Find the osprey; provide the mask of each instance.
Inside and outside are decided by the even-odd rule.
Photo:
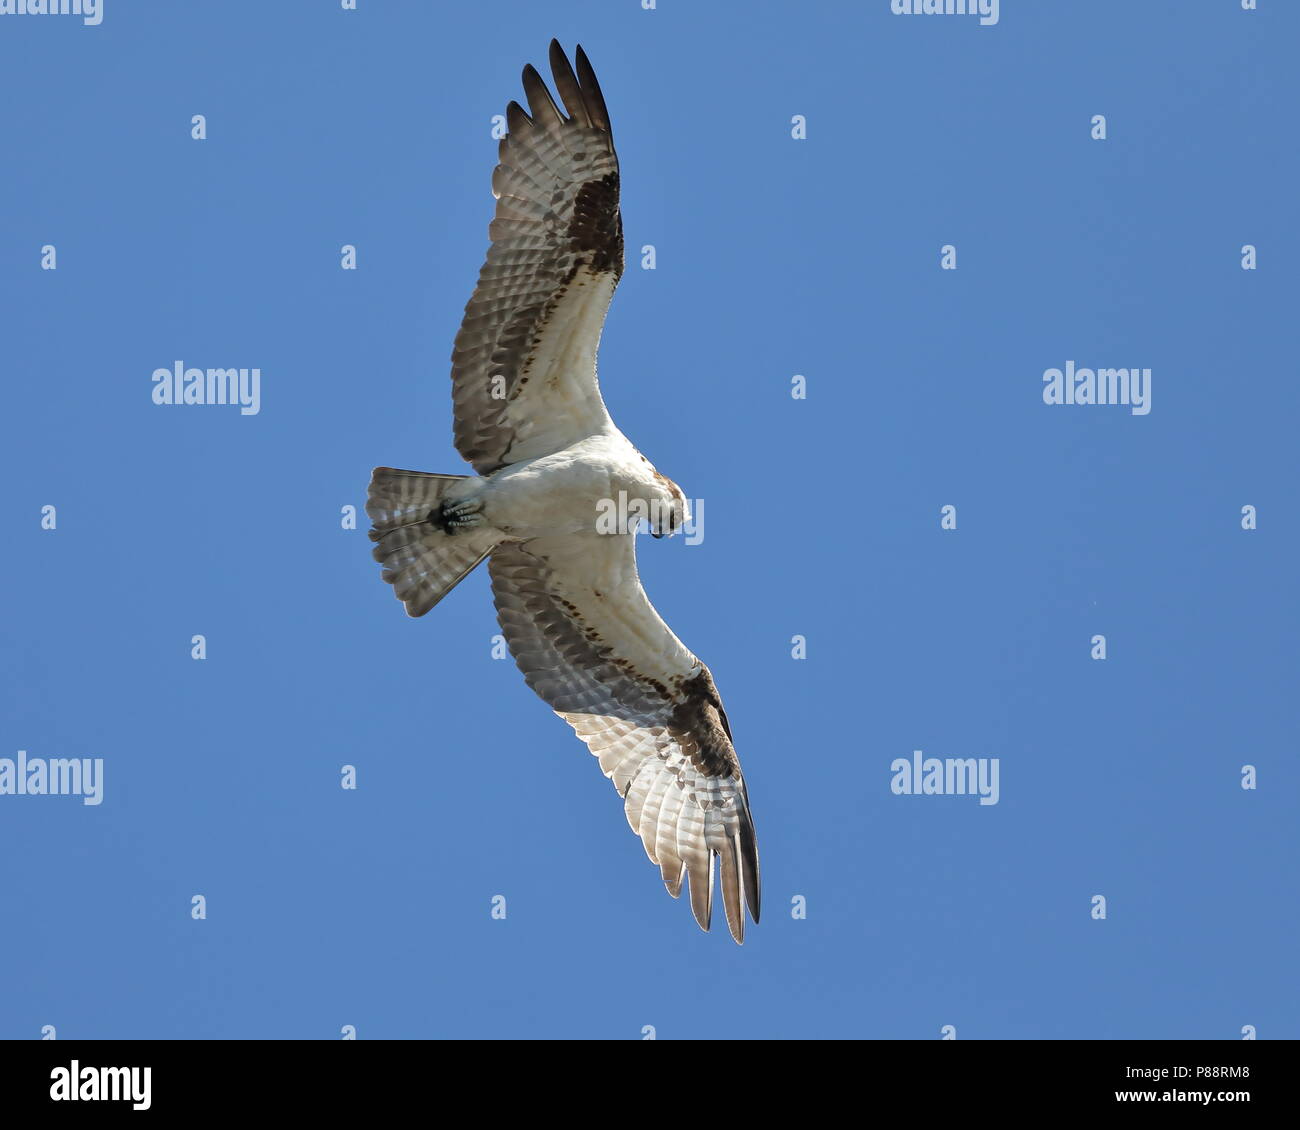
[[[588,59],[578,46],[575,69],[554,39],[549,59],[563,113],[531,64],[521,76],[531,113],[512,100],[491,186],[497,203],[487,256],[455,342],[452,363],[455,444],[475,475],[441,475],[383,467],[373,470],[367,506],[376,561],[410,616],[423,616],[486,557],[501,630],[529,686],[573,727],[625,801],[626,816],[675,899],[688,878],[692,912],[703,930],[710,928],[716,860],[727,924],[737,943],[743,941],[746,905],[755,924],[760,916],[760,884],[756,840],[744,782],[727,718],[710,671],[667,627],[639,584],[634,539],[642,514],[655,537],[671,535],[690,519],[686,497],[621,434],[606,410],[597,382],[596,355],[604,318],[624,265],[618,167],[606,105]],[[618,524],[608,522],[612,499],[620,501]]]

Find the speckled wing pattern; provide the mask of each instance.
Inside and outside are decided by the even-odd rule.
[[[690,901],[697,923],[707,931],[711,922],[715,859],[720,866],[722,899],[728,926],[737,943],[743,941],[746,904],[755,923],[760,919],[760,881],[756,839],[742,773],[732,742],[729,724],[709,669],[680,642],[650,604],[638,579],[633,536],[589,534],[501,545],[488,560],[500,625],[527,683],[578,733],[625,801],[626,816],[673,897],[679,897],[683,878],[689,878]]]
[[[565,106],[562,114],[538,72],[530,65],[522,73],[530,114],[514,101],[507,108],[508,135],[501,141],[492,183],[498,206],[489,230],[492,243],[454,345],[452,370],[456,447],[480,474],[559,449],[611,425],[596,381],[596,354],[605,314],[623,268],[623,241],[619,199],[619,172],[606,105],[590,64],[580,46],[575,53],[576,71],[557,42],[551,41],[550,60],[555,87]]]

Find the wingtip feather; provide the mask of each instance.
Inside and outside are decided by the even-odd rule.
[[[742,901],[740,869],[741,863],[739,836],[737,835],[728,842],[724,851],[717,853],[719,858],[724,909],[729,930],[737,944],[743,944],[745,929],[745,913]]]
[[[575,51],[577,77],[583,91],[584,99],[592,124],[612,134],[610,119],[604,97],[592,66],[583,48],[579,44]]]
[[[564,103],[569,119],[585,126],[593,124],[587,109],[583,90],[568,58],[557,40],[552,39],[549,52],[549,60],[556,89]]]
[[[528,101],[530,114],[535,124],[540,119],[546,127],[555,128],[561,125],[564,120],[544,80],[532,64],[527,64],[522,71],[522,84]]]
[[[707,852],[707,863],[697,860],[689,871],[689,882],[692,911],[697,922],[703,931],[710,932],[713,898],[714,861],[713,853]]]

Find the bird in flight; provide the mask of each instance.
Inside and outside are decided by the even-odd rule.
[[[528,685],[576,731],[624,799],[627,818],[675,899],[688,879],[692,911],[702,930],[709,930],[717,864],[726,919],[735,942],[743,942],[746,905],[755,924],[760,918],[760,883],[756,839],[744,781],[725,711],[709,668],[682,644],[653,608],[638,579],[634,534],[643,520],[655,537],[670,536],[691,520],[683,490],[656,470],[613,423],[600,394],[595,362],[602,326],[624,262],[618,167],[607,108],[591,65],[579,46],[573,64],[553,39],[549,60],[562,111],[535,68],[526,66],[521,77],[530,111],[511,101],[492,186],[497,202],[488,252],[453,348],[452,374],[455,446],[476,474],[448,476],[379,466],[371,475],[367,506],[376,561],[411,617],[423,616],[486,557],[501,631]]]

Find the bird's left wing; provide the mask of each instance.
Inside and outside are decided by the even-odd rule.
[[[756,923],[761,909],[756,839],[743,778],[724,709],[709,669],[680,642],[652,607],[638,580],[633,536],[590,534],[503,544],[488,559],[500,625],[526,681],[577,732],[625,800],[626,817],[675,898],[688,876],[693,913],[705,931],[711,920],[714,861],[720,862],[722,896],[729,929],[738,943],[744,939],[744,903]]]
[[[502,140],[492,185],[499,202],[489,230],[492,243],[454,345],[452,371],[456,447],[480,474],[558,450],[582,438],[613,427],[597,386],[596,355],[606,311],[623,269],[623,237],[619,201],[619,174],[607,109],[590,63],[579,46],[575,71],[557,42],[551,41],[550,59],[554,82],[568,116],[560,111],[540,75],[529,65],[522,76],[531,114],[514,101],[507,108],[508,135]]]

